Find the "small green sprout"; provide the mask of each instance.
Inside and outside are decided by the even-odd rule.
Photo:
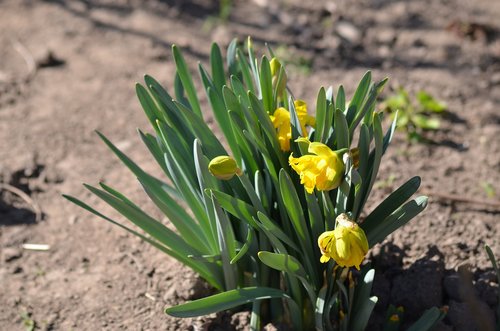
[[[496,191],[492,184],[489,182],[484,181],[480,184],[483,189],[485,193],[488,198],[494,198],[496,195]]]
[[[423,136],[424,131],[429,130],[436,130],[440,128],[440,121],[438,117],[448,108],[444,103],[437,100],[428,93],[424,91],[420,91],[416,94],[415,98],[411,98],[407,90],[403,88],[399,88],[394,95],[387,98],[383,103],[383,109],[389,112],[393,119],[397,115],[397,125],[399,129],[406,132],[408,140],[413,141],[421,141],[425,140]]]
[[[30,312],[24,311],[20,313],[20,316],[22,320],[22,323],[26,331],[31,331],[35,330],[36,326],[36,321],[31,317],[32,315]]]

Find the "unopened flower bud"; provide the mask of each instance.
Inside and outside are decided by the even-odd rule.
[[[218,156],[211,160],[208,167],[212,175],[219,179],[223,180],[227,180],[231,179],[235,175],[241,175],[241,171],[238,167],[236,161],[232,157],[226,156]]]
[[[275,57],[273,58],[272,58],[270,62],[270,66],[272,78],[272,84],[273,88],[275,88],[279,97],[282,97],[284,91],[286,87],[287,81],[287,76],[285,71],[281,70],[282,66],[279,60]],[[282,72],[281,77],[280,76],[280,72]]]

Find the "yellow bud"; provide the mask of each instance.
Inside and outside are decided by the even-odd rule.
[[[394,314],[390,316],[389,320],[392,322],[399,322],[399,320],[400,320],[398,315],[396,314]]]
[[[241,171],[238,167],[235,160],[231,157],[227,156],[218,156],[211,160],[208,167],[210,172],[217,178],[223,180],[227,180],[231,179],[235,175],[241,175]]]
[[[280,67],[281,69],[281,64],[279,60],[275,57],[271,59],[270,63],[271,75],[274,76],[278,75],[279,73]]]
[[[340,214],[336,220],[336,226],[335,230],[325,232],[318,237],[318,244],[322,254],[320,262],[324,263],[328,261],[332,258],[342,267],[355,267],[359,270],[362,262],[369,248],[368,242],[365,234],[362,228],[360,228],[358,224],[353,221],[345,214]]]
[[[270,62],[270,66],[272,78],[272,82],[273,88],[275,88],[277,92],[277,95],[281,98],[285,89],[286,89],[287,79],[286,71],[282,70],[282,66],[279,60],[275,57],[273,58],[272,58]],[[281,77],[280,76],[280,72],[282,72]]]

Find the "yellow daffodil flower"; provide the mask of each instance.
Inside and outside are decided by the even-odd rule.
[[[223,180],[227,180],[231,179],[235,175],[241,175],[242,173],[241,169],[239,169],[236,162],[232,157],[228,156],[218,156],[210,161],[208,168],[212,175],[219,179]]]
[[[361,228],[345,214],[340,214],[336,220],[336,228],[332,231],[325,232],[318,237],[318,244],[322,254],[320,262],[324,263],[328,262],[331,258],[337,262],[341,267],[355,267],[359,270],[362,262],[369,249],[367,238],[362,228]]]
[[[293,152],[289,158],[289,163],[294,170],[300,175],[301,182],[305,187],[306,191],[311,194],[315,188],[321,191],[326,191],[334,189],[340,185],[345,168],[345,166],[340,155],[340,151],[332,151],[329,147],[322,143],[316,142],[310,142],[305,138],[300,138],[296,140],[309,143],[308,152],[316,155],[304,155],[298,158],[293,157]]]
[[[289,151],[290,149],[291,130],[290,113],[287,109],[281,107],[276,109],[273,115],[270,116],[273,125],[277,130],[278,138],[281,150],[285,152]],[[305,136],[307,135],[306,126],[315,126],[315,118],[307,114],[307,106],[305,102],[301,100],[295,100],[294,103],[298,118],[301,125],[302,134]]]
[[[311,126],[311,127],[315,126],[315,121],[316,123],[315,117],[308,115],[307,109],[307,105],[305,101],[298,99],[300,100],[295,100],[294,103],[295,109],[301,125],[302,133],[305,136],[307,136],[306,125]]]
[[[278,138],[281,150],[286,152],[290,150],[291,128],[290,117],[290,113],[285,108],[281,107],[276,109],[274,113],[275,114],[271,116],[271,120],[273,125],[277,130]]]

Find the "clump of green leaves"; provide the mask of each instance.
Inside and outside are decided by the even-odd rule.
[[[410,97],[408,91],[401,87],[393,94],[385,99],[382,105],[383,109],[391,114],[392,118],[396,118],[397,113],[397,128],[406,132],[407,138],[411,141],[424,141],[424,132],[427,130],[437,130],[440,126],[440,117],[447,108],[446,104],[436,99],[427,92],[423,91],[419,91],[414,97]]]
[[[359,270],[343,266],[333,257],[326,263],[319,262],[323,253],[318,246],[318,239],[322,233],[342,230],[336,221],[340,216],[351,218],[357,233],[364,232],[366,245],[371,247],[408,222],[426,207],[427,196],[412,197],[420,186],[420,177],[413,177],[392,193],[364,217],[363,209],[374,185],[382,158],[390,143],[396,127],[395,121],[383,132],[381,114],[375,111],[377,97],[388,80],[373,81],[370,71],[363,76],[349,103],[342,86],[319,89],[315,106],[315,125],[308,133],[301,124],[305,104],[296,100],[286,86],[287,78],[285,67],[279,64],[270,49],[271,62],[266,55],[258,59],[250,38],[244,47],[235,40],[228,47],[225,61],[218,45],[212,44],[209,69],[199,64],[199,75],[213,115],[229,147],[228,151],[207,125],[191,73],[178,47],[172,47],[176,70],[173,96],[151,76],[145,76],[144,83],[135,85],[138,98],[152,126],[152,133],[139,132],[140,137],[162,170],[160,174],[148,174],[103,135],[98,133],[106,145],[129,168],[152,201],[169,220],[175,231],[147,213],[123,194],[105,183],[94,186],[85,184],[86,188],[114,208],[136,227],[112,219],[77,198],[66,196],[70,201],[135,235],[193,269],[220,293],[166,309],[167,314],[179,317],[190,317],[208,314],[244,305],[252,310],[251,330],[260,330],[264,321],[282,322],[297,330],[364,330],[378,298],[370,295],[375,271],[366,265]],[[336,167],[340,179],[337,185],[326,188],[306,189],[296,171],[290,166],[291,154],[308,160],[308,174],[319,173],[327,180],[322,164],[329,161],[334,150],[345,156]],[[273,122],[278,111],[290,117],[278,129]],[[307,145],[328,156],[316,164]],[[290,139],[289,150],[284,148],[279,139]],[[343,242],[342,248],[348,262],[348,243]]]

